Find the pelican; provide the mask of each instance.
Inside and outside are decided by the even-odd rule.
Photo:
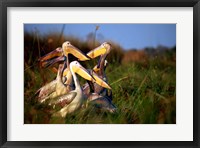
[[[78,58],[81,61],[89,60],[90,58],[79,50],[79,49],[75,47],[68,41],[67,41],[62,44],[62,48],[59,47],[55,49],[55,50],[40,58],[39,61],[41,62],[43,67],[46,66],[51,65],[58,61],[66,61],[67,65],[67,69],[66,67],[64,74],[65,72],[65,78],[63,78],[63,80],[68,87],[69,92],[71,90],[71,86],[73,86],[72,76],[69,69],[69,63],[68,54],[71,54]],[[46,100],[51,94],[55,92],[56,86],[57,81],[55,80],[51,81],[53,82],[48,83],[44,86],[39,89],[35,94],[39,94],[38,96],[38,100],[42,102],[41,100]],[[58,57],[53,60],[48,60],[53,58],[55,58],[53,57]]]
[[[109,43],[105,42],[103,44],[87,53],[87,56],[93,59],[94,58],[98,57],[99,55],[100,57],[98,63],[93,69],[94,73],[95,71],[97,75],[106,82],[107,82],[107,78],[105,73],[105,69],[106,69],[108,63],[107,60],[105,60],[108,54],[110,53],[111,49],[111,45]],[[93,85],[89,86],[90,84],[89,82],[89,85],[87,84],[84,85],[84,89],[83,89],[85,94],[88,95],[90,91],[88,90],[93,87],[94,90],[93,91],[98,94],[100,94],[104,96],[108,95],[108,93],[107,89],[104,88],[99,85],[98,86],[95,82]],[[112,95],[109,95],[111,100],[112,100]]]
[[[78,74],[84,78],[89,81],[93,81],[94,79],[85,68],[81,66],[79,62],[75,61],[71,62],[69,67],[75,84],[75,88],[76,89],[72,90],[66,94],[59,97],[53,100],[56,100],[51,102],[53,104],[62,104],[63,100],[65,104],[63,108],[57,112],[52,115],[54,116],[58,116],[65,117],[66,115],[71,113],[77,110],[82,106],[84,99],[84,95],[78,79],[76,75],[77,74]],[[103,83],[103,80],[102,81]]]
[[[38,98],[38,101],[41,103],[45,102],[47,99],[51,99],[65,94],[74,88],[72,87],[74,86],[71,86],[64,84],[66,81],[66,77],[63,77],[63,72],[66,66],[66,65],[65,61],[64,64],[59,64],[58,71],[57,70],[57,75],[56,79],[49,83],[49,84],[54,88],[50,90],[53,91],[47,95],[45,95],[42,97]],[[49,86],[47,85],[46,85],[41,88],[43,88]]]
[[[84,93],[88,98],[87,100],[87,104],[90,103],[94,104],[97,107],[104,110],[107,110],[112,113],[115,112],[116,112],[116,108],[114,104],[112,102],[112,92],[111,90],[109,95],[108,92],[108,90],[95,83],[87,81],[89,82],[83,87]],[[98,63],[93,69],[94,70],[90,72],[95,72],[97,76],[101,78],[105,81],[107,82],[107,78],[105,73],[105,69],[106,69],[108,63],[107,60],[105,60],[111,49],[111,45],[109,43],[105,42],[104,43],[100,45],[100,46],[89,52],[86,54],[91,58],[95,58],[99,56],[100,56]]]

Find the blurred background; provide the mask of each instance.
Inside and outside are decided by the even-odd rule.
[[[24,27],[24,88],[24,123],[32,124],[49,123],[91,123],[134,124],[160,124],[167,123],[171,124],[176,123],[176,24],[25,24]],[[42,69],[38,62],[38,58],[61,46],[64,41],[70,41],[72,45],[76,46],[85,53],[95,48],[104,42],[110,42],[113,48],[107,58],[109,64],[106,70],[108,81],[112,88],[113,96],[113,102],[118,109],[117,113],[113,114],[97,110],[84,110],[76,113],[63,119],[52,119],[51,116],[52,111],[50,107],[44,105],[38,104],[34,93],[41,87],[47,83],[55,79],[56,75],[51,68]],[[98,58],[87,62],[80,63],[87,68],[92,68],[97,63]],[[70,60],[76,60],[74,57],[70,56]],[[81,80],[81,84],[85,84],[85,80]]]

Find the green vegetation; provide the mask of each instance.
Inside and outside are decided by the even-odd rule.
[[[38,103],[34,94],[37,90],[46,83],[52,81],[56,76],[56,74],[52,72],[51,68],[41,69],[37,61],[40,56],[49,52],[62,44],[63,41],[69,40],[74,45],[80,49],[85,53],[94,48],[92,43],[75,38],[63,37],[58,41],[57,39],[59,35],[50,34],[40,38],[37,36],[25,33],[25,42],[24,46],[25,50],[24,77],[25,75],[24,88],[24,123],[32,124],[49,123],[61,123],[90,124],[94,123],[103,124],[146,124],[167,123],[169,124],[176,123],[176,49],[145,49],[141,51],[132,51],[124,52],[120,46],[112,42],[113,49],[108,58],[109,65],[106,70],[108,81],[112,88],[113,96],[113,102],[117,108],[117,112],[113,114],[97,109],[90,105],[87,109],[82,109],[68,116],[64,119],[60,118],[51,117],[51,115],[54,111],[51,106],[43,105]],[[98,59],[93,59],[95,60],[83,63],[88,68],[92,68]],[[86,82],[81,78],[81,84]],[[97,41],[96,46],[100,45]],[[133,58],[127,58],[131,56]]]

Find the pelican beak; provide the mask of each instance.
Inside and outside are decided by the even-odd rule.
[[[87,53],[87,57],[88,56],[93,59],[94,58],[95,58],[106,53],[107,49],[103,46],[102,45],[94,49]]]
[[[71,45],[66,48],[68,48],[68,52],[67,53],[64,49],[65,54],[67,55],[69,53],[73,55],[77,58],[78,58],[79,61],[83,61],[90,60],[90,59],[91,58],[86,55],[81,51],[77,48],[72,45]]]
[[[95,79],[95,82],[99,85],[105,88],[110,89],[112,88],[103,80],[94,72],[93,71],[92,75]]]
[[[79,66],[75,65],[74,65],[72,69],[73,69],[74,72],[78,74],[85,79],[91,81],[95,81],[95,79],[85,68],[80,65]]]
[[[65,57],[63,56],[59,56],[59,57],[47,60],[46,60],[42,62],[41,63],[42,67],[44,67],[45,68],[50,66],[56,63],[61,61],[65,61]]]
[[[44,62],[45,61],[53,58],[58,56],[62,56],[63,54],[62,49],[63,48],[59,47],[57,48],[51,52],[47,54],[40,58],[39,59],[40,62]]]

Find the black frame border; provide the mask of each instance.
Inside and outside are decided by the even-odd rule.
[[[89,0],[26,0],[0,0],[0,50],[0,146],[3,147],[53,147],[171,147],[200,147],[200,135],[199,137],[200,130],[199,126],[200,120],[200,113],[199,92],[198,93],[199,88],[200,80],[199,81],[200,68],[198,68],[200,65],[200,54],[199,50],[200,46],[200,0],[136,0],[118,0],[120,1],[112,0],[95,0],[97,1]],[[115,141],[84,141],[64,141],[60,142],[56,141],[7,141],[7,7],[193,7],[193,138],[194,138],[192,142],[186,141],[154,141],[150,142],[144,141],[129,141],[125,142],[121,141],[113,142]]]

